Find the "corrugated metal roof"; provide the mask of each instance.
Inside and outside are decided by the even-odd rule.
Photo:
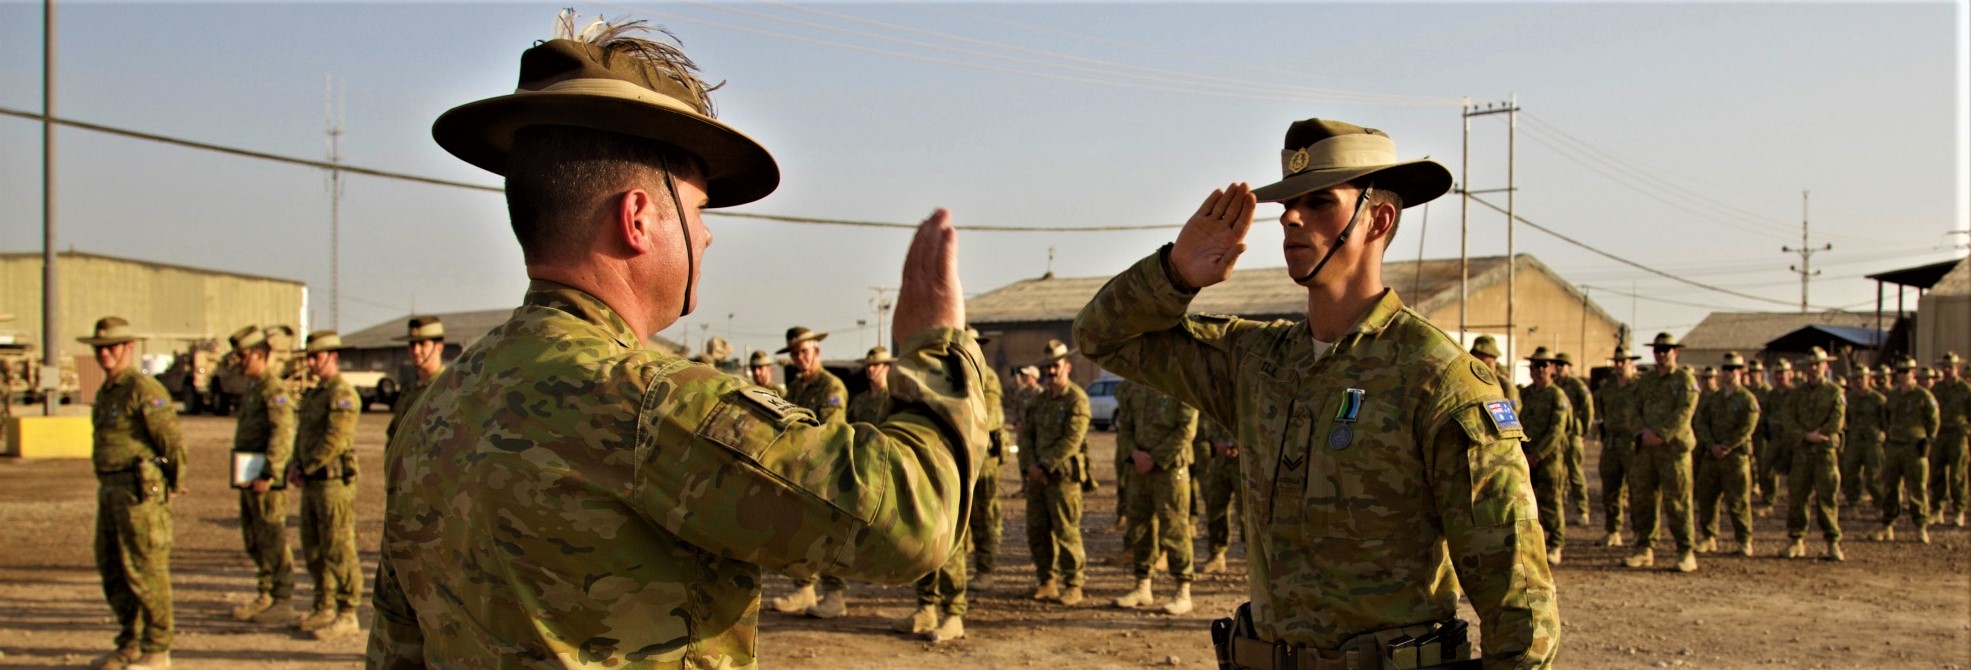
[[[1932,263],[1868,275],[1864,278],[1883,282],[1925,289],[1933,289],[1950,272],[1962,264],[1962,259]]]
[[[1066,278],[1047,277],[1025,280],[976,296],[967,301],[967,318],[974,324],[1071,320],[1112,276]],[[1226,282],[1204,289],[1192,304],[1193,313],[1237,314],[1248,317],[1303,317],[1307,307],[1307,290],[1291,281],[1283,267],[1236,270]],[[1383,283],[1397,290],[1407,304],[1426,314],[1444,301],[1456,301],[1460,274],[1459,258],[1386,262],[1383,271]],[[1471,257],[1470,263],[1472,289],[1504,280],[1505,256]],[[1529,255],[1521,254],[1521,269],[1554,273]]]
[[[1971,260],[1960,260],[1955,267],[1934,284],[1931,288],[1931,294],[1939,296],[1960,296],[1971,295]]]
[[[1853,347],[1873,348],[1878,347],[1887,335],[1886,331],[1872,328],[1815,324],[1782,335],[1768,342],[1768,348],[1782,348],[1775,345],[1792,341],[1811,341],[1828,338],[1837,339]]]
[[[113,256],[69,250],[57,252],[58,260],[66,258],[90,258],[129,263],[159,268],[165,268],[200,274],[229,276],[248,279],[283,283],[306,286],[304,281],[244,273],[208,268]],[[30,260],[38,262],[44,257],[41,252],[8,252],[0,254],[0,260]]]
[[[402,316],[344,336],[345,344],[354,348],[365,349],[405,347],[405,343],[392,339],[405,335],[408,322],[413,316],[437,316],[443,323],[448,343],[457,343],[462,347],[468,347],[513,315],[513,308]],[[652,341],[674,353],[683,350],[680,345],[665,338],[652,336]]]
[[[1786,334],[1814,325],[1861,328],[1873,328],[1876,318],[1874,314],[1838,312],[1803,313],[1743,312],[1712,312],[1680,339],[1686,349],[1735,350],[1748,353],[1763,350],[1768,343]]]

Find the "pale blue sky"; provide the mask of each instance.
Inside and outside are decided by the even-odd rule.
[[[717,4],[612,2],[574,4],[584,15],[637,16],[672,28],[711,79],[729,81],[715,96],[722,117],[774,150],[786,177],[778,193],[741,211],[909,223],[944,205],[964,224],[1074,226],[1179,224],[1207,191],[1232,180],[1273,180],[1281,132],[1294,119],[1327,116],[1385,129],[1405,155],[1430,155],[1458,168],[1460,131],[1457,100],[1520,98],[1519,207],[1522,216],[1645,263],[1777,300],[1797,301],[1799,284],[1779,246],[1798,243],[1801,189],[1811,190],[1815,239],[1836,245],[1818,257],[1814,304],[1872,309],[1874,290],[1860,275],[1952,257],[1946,232],[1958,226],[1962,3],[1870,4]],[[58,113],[70,118],[294,156],[321,158],[325,75],[346,85],[348,163],[487,184],[497,179],[450,157],[429,140],[430,121],[450,106],[512,90],[520,51],[548,34],[557,4],[62,4]],[[83,250],[308,281],[320,326],[328,322],[328,200],[321,172],[63,129],[59,137],[62,244]],[[486,309],[515,305],[525,281],[497,194],[350,176],[343,201],[341,327],[354,330],[419,311]],[[724,334],[730,312],[739,345],[775,347],[788,324],[850,332],[868,313],[872,286],[894,286],[907,232],[716,219],[697,313],[666,335]],[[1049,245],[1061,276],[1112,275],[1172,236],[1173,233],[970,233],[963,238],[966,289],[976,293],[1045,272]],[[39,249],[39,127],[33,122],[0,118],[0,251]],[[1577,283],[1732,309],[1788,308],[1704,292],[1617,266],[1522,227],[1517,242]],[[34,111],[40,107],[40,3],[0,1],[0,106]],[[1421,232],[1427,257],[1457,255],[1456,199],[1410,211],[1391,257],[1414,258]],[[1472,188],[1505,185],[1504,117],[1474,119]],[[1635,306],[1637,331],[1686,330],[1708,309],[1644,301]],[[1473,255],[1504,253],[1503,217],[1473,206]],[[1244,266],[1278,266],[1278,231],[1260,225]],[[846,357],[875,342],[874,333],[839,332],[829,355]],[[1630,299],[1597,290],[1594,297],[1621,319],[1631,315]],[[1608,178],[1633,165],[1649,179]]]

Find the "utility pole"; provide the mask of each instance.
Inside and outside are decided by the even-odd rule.
[[[55,152],[55,100],[56,14],[53,0],[44,0],[44,64],[43,79],[44,109],[42,125],[43,143],[43,219],[44,227],[42,319],[42,341],[43,355],[41,380],[44,416],[54,416],[60,402],[60,358],[63,347],[59,344],[61,312],[58,294],[59,278],[56,249]]]
[[[1461,217],[1460,336],[1464,337],[1468,327],[1469,238],[1468,205],[1471,194],[1504,191],[1507,195],[1507,226],[1506,233],[1507,293],[1505,323],[1507,334],[1506,359],[1516,366],[1516,249],[1515,242],[1516,222],[1516,135],[1517,115],[1520,110],[1514,94],[1508,101],[1476,105],[1466,102],[1461,112],[1464,127],[1462,173],[1460,177]],[[1508,151],[1507,186],[1502,189],[1471,190],[1469,183],[1469,146],[1471,117],[1504,114],[1508,115]]]
[[[893,344],[884,336],[885,318],[893,305],[893,301],[889,297],[889,293],[898,290],[892,287],[872,286],[871,290],[877,293],[871,300],[872,307],[876,317],[876,337],[878,344],[888,347]]]
[[[1822,273],[1811,269],[1811,257],[1818,252],[1831,250],[1831,243],[1826,243],[1817,249],[1809,243],[1808,220],[1808,191],[1802,191],[1802,243],[1800,247],[1782,246],[1783,252],[1799,254],[1801,261],[1798,265],[1789,266],[1789,269],[1801,276],[1801,296],[1800,309],[1803,314],[1809,312],[1809,283],[1811,277]]]
[[[340,303],[339,286],[339,203],[342,192],[341,174],[339,168],[343,130],[342,100],[332,76],[327,76],[325,91],[326,139],[329,161],[331,165],[329,191],[331,206],[330,328],[339,330],[339,307]]]

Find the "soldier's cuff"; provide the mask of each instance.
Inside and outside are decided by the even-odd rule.
[[[1177,292],[1186,296],[1195,296],[1200,290],[1187,284],[1176,271],[1170,260],[1170,256],[1174,248],[1174,243],[1166,243],[1159,248],[1155,255],[1166,282]]]
[[[982,365],[984,357],[975,340],[963,330],[947,327],[933,327],[912,334],[901,343],[898,361],[890,368],[889,381],[896,414],[908,411],[928,415],[961,449],[955,450],[969,455],[964,462],[970,467],[982,461],[990,439],[986,426],[989,413],[985,398],[983,374],[993,374]],[[970,473],[976,475],[975,466]]]

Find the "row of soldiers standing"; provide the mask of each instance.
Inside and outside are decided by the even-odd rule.
[[[1719,370],[1706,369],[1701,376],[1677,363],[1679,344],[1666,332],[1651,343],[1657,366],[1640,377],[1626,347],[1614,351],[1614,378],[1591,394],[1583,381],[1567,374],[1572,361],[1541,346],[1529,359],[1534,384],[1520,391],[1528,461],[1551,564],[1561,562],[1565,528],[1563,500],[1580,505],[1582,525],[1590,524],[1580,460],[1582,437],[1600,416],[1602,449],[1600,467],[1607,547],[1624,546],[1621,525],[1625,504],[1631,514],[1636,551],[1623,561],[1630,567],[1650,567],[1661,508],[1679,553],[1678,571],[1696,570],[1696,554],[1718,551],[1718,515],[1721,505],[1731,520],[1740,555],[1753,556],[1752,515],[1754,493],[1772,506],[1783,474],[1787,484],[1789,544],[1780,554],[1803,558],[1810,517],[1827,543],[1826,559],[1843,560],[1837,505],[1845,491],[1847,504],[1858,507],[1863,490],[1881,507],[1883,525],[1873,538],[1892,541],[1894,524],[1908,504],[1920,541],[1928,543],[1927,522],[1955,515],[1954,523],[1964,525],[1966,434],[1971,418],[1971,384],[1959,377],[1959,358],[1949,353],[1939,363],[1935,395],[1919,379],[1926,376],[1912,358],[1900,361],[1894,370],[1861,368],[1844,391],[1829,374],[1834,357],[1815,347],[1798,365],[1782,359],[1775,366],[1776,386],[1765,383],[1763,366],[1732,351]],[[1482,337],[1471,353],[1496,365],[1496,344]],[[1888,387],[1885,392],[1873,389],[1878,373]]]

